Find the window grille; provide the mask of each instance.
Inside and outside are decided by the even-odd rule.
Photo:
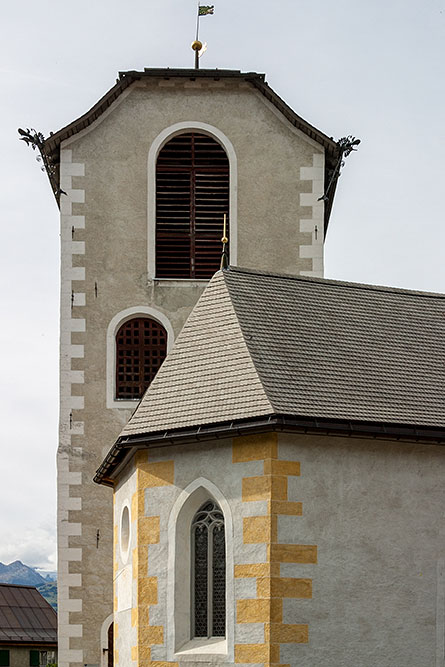
[[[192,616],[193,622],[192,637],[225,637],[225,591],[226,569],[224,519],[221,509],[212,501],[208,501],[197,511],[192,524],[192,536],[193,612]]]
[[[147,318],[136,318],[126,322],[121,326],[116,335],[116,399],[140,399],[155,376],[166,356],[167,350],[167,332],[161,324],[154,320]]]
[[[192,132],[175,136],[161,150],[158,157],[156,169],[156,276],[160,278],[185,278],[208,279],[219,269],[221,258],[221,240],[223,228],[223,215],[229,213],[229,163],[226,153],[220,144],[207,135]]]

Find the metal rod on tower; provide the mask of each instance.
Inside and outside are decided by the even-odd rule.
[[[221,260],[220,269],[226,269],[229,267],[229,263],[226,248],[228,242],[227,231],[227,215],[228,214],[224,213],[223,232],[223,236],[221,240],[222,244],[223,244]]]
[[[195,69],[199,69],[199,63],[200,51],[202,55],[206,48],[206,46],[202,52],[203,46],[199,39],[199,34],[200,16],[213,15],[214,11],[214,5],[205,5],[201,6],[199,0],[198,1],[196,31],[196,36],[195,40],[192,44],[191,47],[195,54],[195,61],[194,65]]]

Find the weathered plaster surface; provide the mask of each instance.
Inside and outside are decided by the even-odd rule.
[[[111,491],[91,483],[94,473],[138,402],[117,408],[107,393],[107,330],[114,317],[128,309],[151,308],[169,321],[176,336],[206,285],[204,281],[155,281],[148,276],[147,219],[148,183],[147,160],[151,144],[164,129],[177,123],[198,121],[218,128],[231,142],[237,159],[238,233],[238,265],[277,271],[299,272],[312,270],[313,258],[300,256],[299,245],[312,245],[313,232],[301,229],[300,220],[311,218],[312,207],[299,199],[312,191],[311,180],[301,180],[301,168],[313,169],[317,146],[274,112],[250,87],[215,82],[194,87],[171,81],[131,87],[115,106],[88,129],[65,141],[62,152],[62,186],[69,195],[61,197],[62,235],[61,444],[59,458],[59,539],[61,614],[60,665],[101,664],[101,627],[112,611],[112,532]],[[249,563],[265,561],[265,547],[246,543],[241,550]]]
[[[318,566],[313,572],[313,600],[285,600],[284,617],[288,623],[297,617],[309,623],[310,643],[298,647],[298,667],[337,667],[348,665],[395,667],[443,666],[443,651],[438,663],[445,630],[443,612],[436,615],[437,601],[444,599],[443,582],[438,571],[445,549],[443,466],[445,462],[445,449],[439,446],[402,443],[282,434],[279,440],[280,458],[296,457],[301,463],[301,477],[295,478],[289,485],[290,494],[303,503],[303,513],[298,522],[298,532],[293,531],[290,517],[279,518],[279,538],[318,544]],[[281,576],[306,576],[308,565],[281,564]],[[288,645],[281,648],[281,662],[297,665],[294,646]]]

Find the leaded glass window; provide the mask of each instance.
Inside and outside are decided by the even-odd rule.
[[[209,500],[201,506],[194,518],[192,525],[192,573],[193,577],[192,588],[193,605],[192,622],[192,637],[225,637],[225,587],[226,571],[224,518],[222,512],[216,503]]]

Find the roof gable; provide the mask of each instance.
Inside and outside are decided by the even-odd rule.
[[[247,428],[267,430],[289,426],[298,430],[360,435],[365,433],[384,438],[392,437],[441,442],[445,441],[445,404],[442,398],[445,379],[445,296],[441,295],[287,275],[270,274],[232,267],[216,274],[207,287],[151,386],[96,475],[95,481],[109,483],[108,476],[127,456],[134,445],[149,442],[156,445],[196,438],[227,437]]]
[[[338,176],[337,167],[341,152],[337,143],[330,137],[312,125],[292,110],[266,82],[264,74],[253,72],[242,72],[238,70],[212,69],[152,68],[146,68],[142,71],[133,70],[120,73],[115,85],[87,112],[63,128],[47,137],[43,144],[43,151],[47,160],[54,170],[54,178],[50,179],[56,199],[60,198],[59,183],[60,147],[62,142],[85,130],[107,112],[126,90],[134,83],[145,80],[188,79],[193,81],[197,79],[219,80],[224,79],[246,82],[270,103],[283,118],[300,131],[323,148],[325,153],[325,161],[326,183],[328,183],[332,173],[336,174],[332,185],[325,201],[325,228],[327,228],[335,194]]]
[[[121,437],[153,432],[163,429],[176,429],[228,419],[248,417],[259,414],[270,414],[273,410],[261,384],[244,339],[228,293],[223,274],[219,272],[211,280],[180,333],[174,346],[132,417],[121,433]]]

